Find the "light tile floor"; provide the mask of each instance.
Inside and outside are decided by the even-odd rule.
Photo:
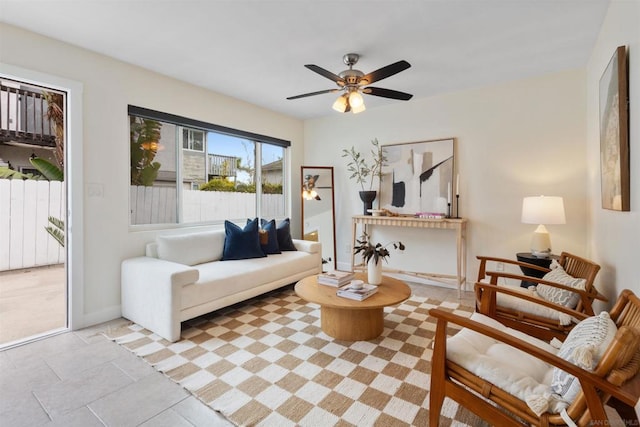
[[[65,333],[0,352],[0,426],[227,426],[231,425],[221,416],[127,350],[105,338],[101,333],[122,325],[127,320],[120,319],[78,331]]]

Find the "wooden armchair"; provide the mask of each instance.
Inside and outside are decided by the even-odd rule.
[[[498,322],[475,312],[470,320],[439,309],[432,309],[428,312],[437,320],[431,371],[430,404],[430,426],[438,426],[444,397],[448,397],[494,425],[546,426],[567,425],[568,418],[577,425],[610,425],[603,405],[612,397],[632,407],[639,399],[619,387],[637,374],[640,367],[640,300],[630,291],[624,291],[609,314],[617,328],[615,335],[606,348],[592,372],[585,370],[549,351],[546,343],[516,330],[503,326]],[[481,347],[487,342],[506,344],[501,349],[517,353],[504,355],[505,359],[523,357],[529,358],[529,363],[518,368],[530,371],[544,363],[548,364],[576,377],[582,387],[575,398],[562,412],[546,411],[535,413],[520,394],[546,387],[545,381],[550,376],[539,372],[540,378],[546,379],[535,389],[527,381],[530,377],[519,380],[512,378],[480,378],[477,367],[485,362],[482,358],[491,358],[491,351],[467,360],[458,353],[466,347],[454,342],[456,337],[447,338],[447,330],[451,323],[464,327],[460,333]],[[494,376],[504,376],[506,369],[495,369]],[[588,317],[584,313],[573,312],[579,319]],[[516,387],[526,388],[518,393],[513,393]]]
[[[577,295],[577,304],[573,310],[590,315],[594,314],[592,305],[594,300],[608,301],[605,297],[598,292],[594,285],[595,277],[600,269],[599,265],[587,259],[563,252],[558,262],[564,269],[566,273],[574,278],[584,279],[584,290],[538,278],[531,277],[505,272],[487,271],[487,262],[498,262],[526,267],[548,273],[550,269],[522,262],[502,258],[478,256],[480,263],[478,282],[489,280],[489,284],[509,289],[513,292],[494,292],[490,287],[476,287],[476,307],[477,311],[496,319],[508,326],[544,340],[549,340],[554,337],[561,339],[569,332],[574,325],[562,312],[559,304],[545,300],[528,290],[516,285],[499,286],[499,279],[522,281],[526,281],[537,285],[542,284]]]

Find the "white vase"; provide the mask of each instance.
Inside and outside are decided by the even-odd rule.
[[[382,280],[382,259],[378,259],[376,263],[373,257],[368,261],[368,283],[374,285],[379,285]]]

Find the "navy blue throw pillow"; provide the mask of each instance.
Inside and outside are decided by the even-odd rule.
[[[286,217],[277,227],[277,234],[278,244],[281,251],[295,251],[297,250],[292,240],[290,229],[290,219]]]
[[[266,256],[261,249],[258,230],[258,223],[256,219],[247,223],[244,229],[229,221],[225,220],[225,240],[222,261],[264,257]]]
[[[268,240],[266,245],[262,245],[262,249],[264,253],[269,254],[280,254],[281,252],[279,245],[276,226],[275,220],[271,220],[261,227],[262,229],[267,232]]]
[[[286,218],[279,224],[276,229],[278,245],[280,251],[297,251],[292,239],[290,231],[290,219]],[[268,221],[261,219],[261,223],[264,228]]]
[[[275,220],[268,221],[261,219],[260,241],[261,249],[265,255],[274,254],[280,254],[281,252],[279,248],[277,237],[276,227]],[[247,224],[253,220],[247,219]],[[261,233],[265,233],[264,235]]]

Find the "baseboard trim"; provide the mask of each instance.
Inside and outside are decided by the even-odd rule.
[[[96,312],[89,313],[85,313],[82,320],[81,325],[78,329],[84,328],[102,323],[116,319],[122,317],[121,305],[117,305],[106,308]]]

